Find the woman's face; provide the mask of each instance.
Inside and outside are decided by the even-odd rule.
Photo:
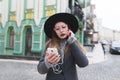
[[[56,34],[60,39],[64,39],[67,38],[69,31],[68,25],[66,23],[62,22],[57,22],[55,25],[54,30]]]

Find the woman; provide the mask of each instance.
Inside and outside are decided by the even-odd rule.
[[[86,53],[85,52],[84,48],[83,48],[75,37],[74,34],[77,32],[78,28],[78,22],[76,18],[71,14],[67,13],[58,13],[54,15],[50,17],[49,17],[45,23],[44,28],[45,34],[51,39],[47,41],[46,46],[46,47],[43,54],[40,58],[39,64],[38,64],[37,68],[39,73],[43,74],[47,73],[46,80],[78,80],[76,67],[76,63],[79,67],[84,67],[88,65],[88,60],[84,53]],[[52,48],[53,52],[51,51],[50,53],[49,49]],[[55,52],[53,51],[57,49],[57,51]]]

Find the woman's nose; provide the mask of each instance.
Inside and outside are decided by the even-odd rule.
[[[63,31],[62,27],[61,29],[60,27],[60,31]]]

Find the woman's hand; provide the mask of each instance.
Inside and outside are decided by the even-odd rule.
[[[48,51],[46,51],[46,53],[45,57],[48,62],[52,64],[54,64],[58,63],[60,59],[60,55],[58,54],[52,53],[48,53]]]
[[[72,37],[74,37],[74,33],[70,30],[68,32],[68,39]]]

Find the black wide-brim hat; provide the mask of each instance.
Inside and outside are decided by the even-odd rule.
[[[78,21],[75,16],[69,13],[57,13],[49,17],[46,21],[44,25],[44,31],[46,35],[50,38],[52,38],[52,31],[56,23],[62,21],[60,22],[65,22],[68,26],[73,32],[74,33],[76,33],[78,29]]]

